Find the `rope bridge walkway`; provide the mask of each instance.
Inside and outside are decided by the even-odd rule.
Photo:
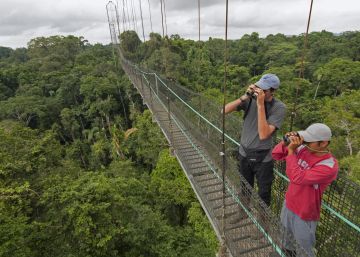
[[[221,106],[200,94],[187,89],[174,82],[163,78],[156,73],[140,67],[124,58],[120,49],[118,41],[119,35],[116,24],[116,17],[109,3],[108,15],[110,32],[114,50],[123,69],[140,94],[168,141],[174,154],[182,167],[195,193],[214,229],[220,241],[224,243],[230,256],[270,256],[287,256],[281,247],[283,231],[279,223],[279,218],[288,182],[285,172],[284,162],[275,162],[275,178],[272,190],[272,202],[270,207],[266,206],[255,191],[238,172],[236,154],[239,145],[238,141],[242,125],[242,119],[238,116],[231,114],[226,117],[227,130],[225,136],[226,152],[222,153],[222,131]],[[317,237],[316,250],[317,256],[359,256],[360,250],[360,199],[360,186],[342,176],[337,179],[324,193],[321,218],[317,231]],[[226,176],[222,177],[222,162],[224,153],[226,159]],[[307,256],[297,245],[297,250]]]
[[[232,256],[268,256],[270,252],[275,252],[280,256],[286,256],[281,249],[282,231],[278,221],[288,181],[286,177],[284,163],[276,162],[275,179],[273,186],[273,199],[271,208],[266,207],[255,191],[238,172],[235,152],[237,151],[239,134],[242,122],[241,118],[234,115],[227,117],[228,130],[226,134],[226,143],[227,173],[225,181],[225,200],[223,204],[223,182],[221,176],[221,143],[220,114],[221,106],[215,104],[200,94],[191,91],[178,85],[174,82],[162,78],[155,73],[142,69],[122,58],[122,67],[142,97],[170,144],[219,238],[221,237],[222,222],[225,222],[225,237],[226,244]],[[358,225],[360,218],[359,214],[360,209],[359,200],[360,187],[344,177],[340,176],[324,194],[322,217],[317,232],[317,256],[356,256],[360,250],[360,230]]]

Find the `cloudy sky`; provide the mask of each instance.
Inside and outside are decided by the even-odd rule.
[[[91,43],[99,42],[106,44],[110,42],[109,31],[105,7],[108,1],[104,0],[0,0],[0,46],[6,46],[14,48],[26,46],[30,39],[41,36],[60,35],[70,35],[83,36]],[[279,33],[288,34],[299,34],[305,32],[308,13],[310,5],[310,0],[229,0],[229,38],[239,38],[246,33],[257,32],[262,36]],[[320,31],[324,29],[333,32],[339,32],[353,30],[360,30],[360,0],[314,0],[312,19],[310,29],[312,31]],[[153,32],[162,33],[160,5],[160,0],[112,0],[114,3],[118,2],[120,17],[120,28],[136,28],[141,39],[142,34],[139,3],[141,2],[144,24],[145,36],[151,32],[151,27],[149,11],[149,2],[151,13]],[[181,37],[194,39],[198,39],[198,0],[165,0],[167,31],[169,35],[178,33]],[[225,0],[200,0],[201,8],[201,39],[206,40],[210,37],[224,37],[225,11]],[[125,10],[126,21],[122,15]]]

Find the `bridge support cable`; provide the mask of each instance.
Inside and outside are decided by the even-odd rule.
[[[126,15],[125,6],[125,0],[122,0],[122,9],[123,17],[122,22],[123,20],[123,30],[125,31],[130,29],[130,27],[128,27]]]
[[[167,22],[166,7],[166,0],[162,0],[163,2],[164,15],[165,29],[165,34],[167,37],[168,33]]]
[[[124,4],[126,10],[128,25],[129,30],[131,30],[131,18],[129,13],[129,9],[128,0],[123,0],[125,1]]]
[[[225,223],[225,199],[226,191],[225,187],[226,167],[226,159],[225,152],[226,154],[225,135],[225,128],[226,130],[225,121],[225,113],[226,97],[227,75],[228,48],[227,46],[228,40],[228,0],[226,0],[225,23],[225,39],[224,62],[224,74],[223,95],[222,118],[222,133],[221,150],[220,155],[222,158],[222,172],[223,192],[223,196],[222,203],[223,201],[222,222],[222,244],[220,254],[221,257],[223,257],[227,256],[226,251]],[[200,36],[200,31],[199,33],[199,38]]]
[[[163,5],[163,0],[160,0],[161,14],[162,28],[162,35],[163,39],[165,37],[164,24],[164,20]]]
[[[151,13],[150,0],[148,0],[148,5],[149,13],[149,17],[151,29],[151,32],[153,32],[152,17]]]
[[[130,0],[130,5],[132,18],[134,29],[134,30],[138,35],[138,26],[137,19],[136,10],[134,6],[134,0]]]
[[[201,33],[200,26],[201,26],[200,19],[200,10],[201,12],[200,5],[200,1],[202,0],[198,0],[198,40],[200,43],[200,34],[201,36],[200,31]]]
[[[289,131],[292,131],[293,129],[293,124],[295,119],[296,113],[296,109],[298,102],[300,86],[300,79],[304,79],[305,59],[307,47],[308,37],[309,30],[311,18],[313,4],[313,0],[311,0],[310,5],[309,13],[308,15],[306,32],[304,36],[304,42],[302,51],[300,67],[299,74],[299,81],[297,82],[296,89],[295,100],[291,114],[290,121],[290,126]]]
[[[145,43],[145,38],[144,25],[143,18],[142,7],[141,0],[139,0],[140,15],[141,17],[142,30],[143,40]]]
[[[116,5],[111,1],[109,1],[109,2],[106,6],[107,15],[112,44],[113,46],[112,51],[113,59],[116,69],[120,69],[119,58],[117,58],[119,53],[117,50],[119,49],[120,35],[120,28],[118,10],[118,6]],[[123,109],[123,113],[125,120],[126,124],[129,124],[128,121],[126,110],[123,98],[118,79],[116,79],[116,82],[119,95],[121,103]],[[117,26],[117,30],[115,28],[115,23]],[[116,30],[118,33],[117,35]]]

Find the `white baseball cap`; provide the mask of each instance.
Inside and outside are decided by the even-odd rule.
[[[311,125],[305,130],[303,131],[298,131],[298,134],[303,137],[305,142],[311,142],[326,141],[330,141],[332,134],[330,129],[327,125],[320,123],[315,123]]]

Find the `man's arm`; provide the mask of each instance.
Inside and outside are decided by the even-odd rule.
[[[264,140],[270,137],[275,130],[277,128],[273,125],[268,123],[266,119],[265,105],[264,102],[262,104],[258,104],[258,130],[259,138],[260,140]]]
[[[237,107],[243,104],[244,104],[244,103],[248,98],[248,96],[246,95],[244,95],[239,98],[225,105],[225,114],[227,114],[237,110]]]
[[[285,158],[288,154],[288,150],[286,146],[284,144],[282,140],[281,142],[276,145],[272,151],[272,156],[274,160],[284,160]]]
[[[275,130],[276,128],[275,126],[268,123],[266,119],[265,102],[265,94],[263,90],[256,88],[258,89],[255,90],[257,94],[257,98],[258,118],[258,130],[259,138],[260,140],[264,140],[270,137]]]

